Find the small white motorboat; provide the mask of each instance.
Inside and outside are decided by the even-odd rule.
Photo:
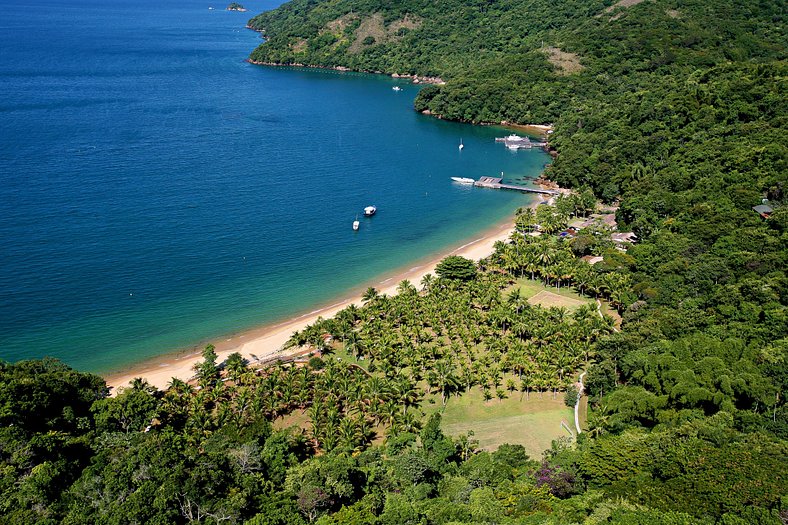
[[[364,208],[364,216],[369,217],[373,216],[376,212],[377,210],[376,206],[372,205]]]
[[[460,141],[459,148],[459,150],[463,150],[464,148],[464,146],[462,142],[462,138]]]
[[[358,231],[360,224],[360,223],[357,217],[356,220],[353,221],[353,225],[352,226],[354,231]]]
[[[392,90],[395,91],[401,91],[402,89],[402,88],[398,86],[396,86],[392,87]]]
[[[463,177],[451,177],[451,180],[458,183],[463,184],[474,184],[475,180],[471,178]]]

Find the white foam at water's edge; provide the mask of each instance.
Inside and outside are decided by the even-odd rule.
[[[472,241],[461,246],[455,250],[455,252],[459,251],[470,246],[479,242],[483,240],[485,238],[479,238]]]

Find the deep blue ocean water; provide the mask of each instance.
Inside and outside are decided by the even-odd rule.
[[[256,13],[277,6],[277,0],[244,2],[249,13],[228,12],[207,0],[158,1],[30,0],[4,3],[0,12],[0,358],[11,361],[51,355],[85,371],[107,372],[155,356],[314,309],[409,263],[473,238],[530,200],[518,193],[464,187],[450,182],[449,177],[505,174],[508,181],[537,176],[550,157],[538,150],[511,153],[492,139],[505,130],[449,123],[414,113],[411,105],[419,87],[381,76],[298,69],[256,67],[243,62],[261,38],[243,26]],[[353,233],[351,222],[368,203],[377,205],[380,211]]]

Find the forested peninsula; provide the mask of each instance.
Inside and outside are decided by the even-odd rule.
[[[548,143],[556,158],[544,175],[571,190],[548,206],[519,210],[512,238],[480,262],[449,256],[421,283],[402,282],[392,297],[369,288],[362,301],[293,335],[287,345],[301,356],[252,367],[237,354],[220,363],[209,345],[190,382],[176,380],[163,392],[140,380],[112,397],[103,379],[48,359],[0,365],[0,524],[82,523],[415,524],[562,524],[780,525],[788,522],[788,315],[788,198],[785,4],[778,1],[548,0],[294,0],[249,21],[267,40],[249,55],[253,63],[294,64],[443,79],[420,90],[414,110],[469,123],[554,124]],[[473,431],[449,432],[444,419],[462,409],[464,428],[473,430],[473,417],[516,404],[561,402],[574,406],[581,373],[588,414],[580,434],[572,426],[541,455],[511,442],[483,443]],[[571,309],[533,300],[537,290],[573,300]],[[524,425],[515,438],[534,429]]]

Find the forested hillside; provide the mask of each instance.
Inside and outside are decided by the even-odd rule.
[[[440,0],[295,0],[249,21],[268,38],[250,57],[254,62],[342,67],[365,71],[441,77],[446,83],[423,88],[414,108],[444,118],[473,122],[554,123],[549,145],[557,155],[546,176],[578,192],[547,207],[517,212],[517,234],[480,265],[452,257],[419,286],[404,281],[393,298],[368,290],[363,302],[293,335],[289,344],[318,352],[303,361],[252,369],[237,354],[221,364],[208,346],[193,385],[176,379],[165,393],[141,381],[112,398],[102,380],[49,360],[0,365],[0,523],[32,523],[467,524],[560,524],[783,525],[788,522],[788,275],[788,153],[785,6],[781,1],[652,1]],[[574,440],[558,439],[542,457],[529,457],[519,444],[480,452],[472,434],[449,438],[441,429],[441,413],[462,395],[480,392],[488,406],[508,398],[571,396],[574,381],[583,369],[590,410],[585,431]],[[624,252],[614,247],[605,228],[590,227],[573,238],[556,236],[574,216],[586,218],[594,196],[615,208],[619,229],[636,233],[636,242]],[[591,303],[572,312],[530,304],[513,286],[517,281],[575,290]],[[601,299],[621,315],[620,327],[593,305]],[[603,258],[592,266],[578,258],[587,254]],[[752,209],[766,202],[773,212],[762,215]]]
[[[249,20],[249,26],[263,32],[268,40],[251,54],[251,59],[258,62],[343,67],[365,71],[442,77],[447,85],[423,90],[415,106],[446,118],[476,122],[547,123],[557,121],[563,113],[605,102],[609,97],[652,87],[653,79],[667,75],[685,78],[699,69],[730,62],[767,63],[785,58],[784,7],[778,0],[752,3],[729,0],[674,2],[667,1],[619,2],[623,5],[591,0],[522,0],[469,2],[461,0],[384,2],[378,1],[315,2],[298,0]]]

